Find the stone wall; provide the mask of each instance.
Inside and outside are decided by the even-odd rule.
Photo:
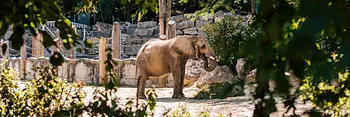
[[[158,21],[146,21],[142,22],[138,22],[137,24],[132,24],[128,22],[120,22],[121,26],[121,58],[135,58],[138,51],[141,46],[146,42],[152,38],[156,38],[159,37],[159,25]],[[175,21],[177,29],[176,34],[179,35],[195,35],[206,36],[201,27],[207,24],[210,24],[220,20],[226,16],[233,16],[235,15],[229,12],[218,11],[214,14],[207,14],[199,17],[195,19],[194,15],[180,15],[172,16],[171,19]],[[94,27],[93,25],[93,30],[87,34],[87,38],[93,40],[98,40],[98,37],[105,37],[109,39],[109,44],[111,44],[111,38],[110,40],[113,24],[107,24],[98,22]],[[91,49],[97,52],[91,52],[93,53],[98,54],[98,48],[96,49]],[[97,47],[98,43],[95,43],[95,48]],[[248,14],[244,16],[249,16]]]
[[[99,64],[98,60],[86,59],[70,59],[65,61],[62,65],[58,67],[58,72],[59,78],[61,78],[69,82],[81,81],[90,84],[98,84],[99,82]],[[135,77],[136,70],[135,61],[134,59],[129,59],[125,60],[116,60],[119,64],[114,69],[118,76],[121,76],[121,85],[124,86],[128,86],[135,87],[137,84],[137,80]],[[46,67],[50,66],[49,59],[47,58],[27,58],[26,73],[27,73],[26,80],[30,80],[34,78],[35,77],[39,77],[32,70],[33,66],[46,66]],[[20,65],[20,59],[18,58],[11,58],[8,63],[8,67],[15,69],[17,71],[19,71]],[[153,80],[148,80],[146,85],[147,87],[151,87],[153,85],[157,86],[157,79],[151,79]],[[171,87],[173,86],[172,79],[173,78],[169,77],[166,85],[167,87]]]

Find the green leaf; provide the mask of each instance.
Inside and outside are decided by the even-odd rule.
[[[91,40],[85,40],[84,43],[85,47],[92,48],[92,44]]]
[[[77,48],[77,51],[80,53],[82,53],[82,49],[81,48]]]
[[[45,48],[50,47],[55,44],[55,43],[51,36],[45,31],[40,31],[41,35],[42,33],[43,39],[43,44]]]

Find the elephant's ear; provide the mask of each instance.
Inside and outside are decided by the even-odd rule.
[[[190,57],[191,58],[196,56],[196,51],[193,45],[193,41],[191,41],[190,37],[183,36],[185,37],[180,37],[173,42],[170,47],[170,50],[172,50],[181,55],[186,55]]]

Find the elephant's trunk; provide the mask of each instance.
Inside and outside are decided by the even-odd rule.
[[[203,66],[205,70],[209,72],[213,71],[216,67],[217,66],[217,62],[214,56],[208,56],[210,57],[205,57],[204,62],[205,60],[204,65],[205,66]]]

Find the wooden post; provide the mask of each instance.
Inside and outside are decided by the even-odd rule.
[[[251,0],[251,11],[254,16],[256,13],[256,0]]]
[[[37,57],[40,58],[44,57],[44,48],[43,43],[42,45],[44,38],[43,40],[43,35],[40,33],[38,33],[39,38],[38,36],[36,43],[37,41],[37,47],[36,45],[37,49]],[[42,31],[46,30],[45,29],[44,25],[43,27],[42,25]]]
[[[160,26],[159,27],[160,31],[160,35],[164,35],[165,34],[164,29],[164,0],[159,0],[159,20]]]
[[[172,20],[167,23],[168,24],[167,31],[168,29],[168,34],[167,35],[168,39],[170,39],[176,37],[176,25],[175,21]]]
[[[36,57],[38,58],[43,57],[42,52],[43,54],[42,50],[43,50],[41,46],[42,46],[41,43],[43,39],[42,40],[42,36],[41,33],[39,33],[37,34],[36,43],[36,47],[35,45],[36,49]]]
[[[69,57],[67,58],[74,59],[75,59],[76,56],[75,47],[72,43],[71,45],[70,43],[71,47],[69,51]],[[72,27],[75,33],[77,32],[77,27],[74,25],[72,25]]]
[[[36,43],[38,35],[36,36],[32,36],[32,57],[37,57],[36,50]],[[36,34],[38,34],[37,31]]]
[[[37,58],[44,57],[44,48],[42,44],[43,40],[42,34],[37,31],[36,32],[36,36],[33,36],[32,39],[32,56]]]
[[[120,59],[120,38],[121,34],[120,25],[118,22],[114,22],[113,25],[112,40],[112,58],[119,59]]]
[[[167,13],[166,16],[167,14],[166,18],[166,22],[168,22],[170,21],[171,15],[171,6],[172,0],[165,0],[167,1],[166,4],[166,9]],[[165,24],[167,24],[166,29],[166,35],[168,35],[169,31],[168,29],[169,29],[168,26],[169,28],[169,24],[167,23]],[[169,36],[168,39],[170,38]]]
[[[99,47],[99,78],[100,76],[99,81],[99,83],[102,84],[106,83],[106,68],[105,70],[106,64],[105,65],[106,57],[106,39],[104,38],[100,38]]]
[[[24,42],[20,49],[20,57],[21,55],[20,64],[20,78],[24,80],[26,76],[26,60],[27,56],[26,47],[26,40],[24,40]]]

